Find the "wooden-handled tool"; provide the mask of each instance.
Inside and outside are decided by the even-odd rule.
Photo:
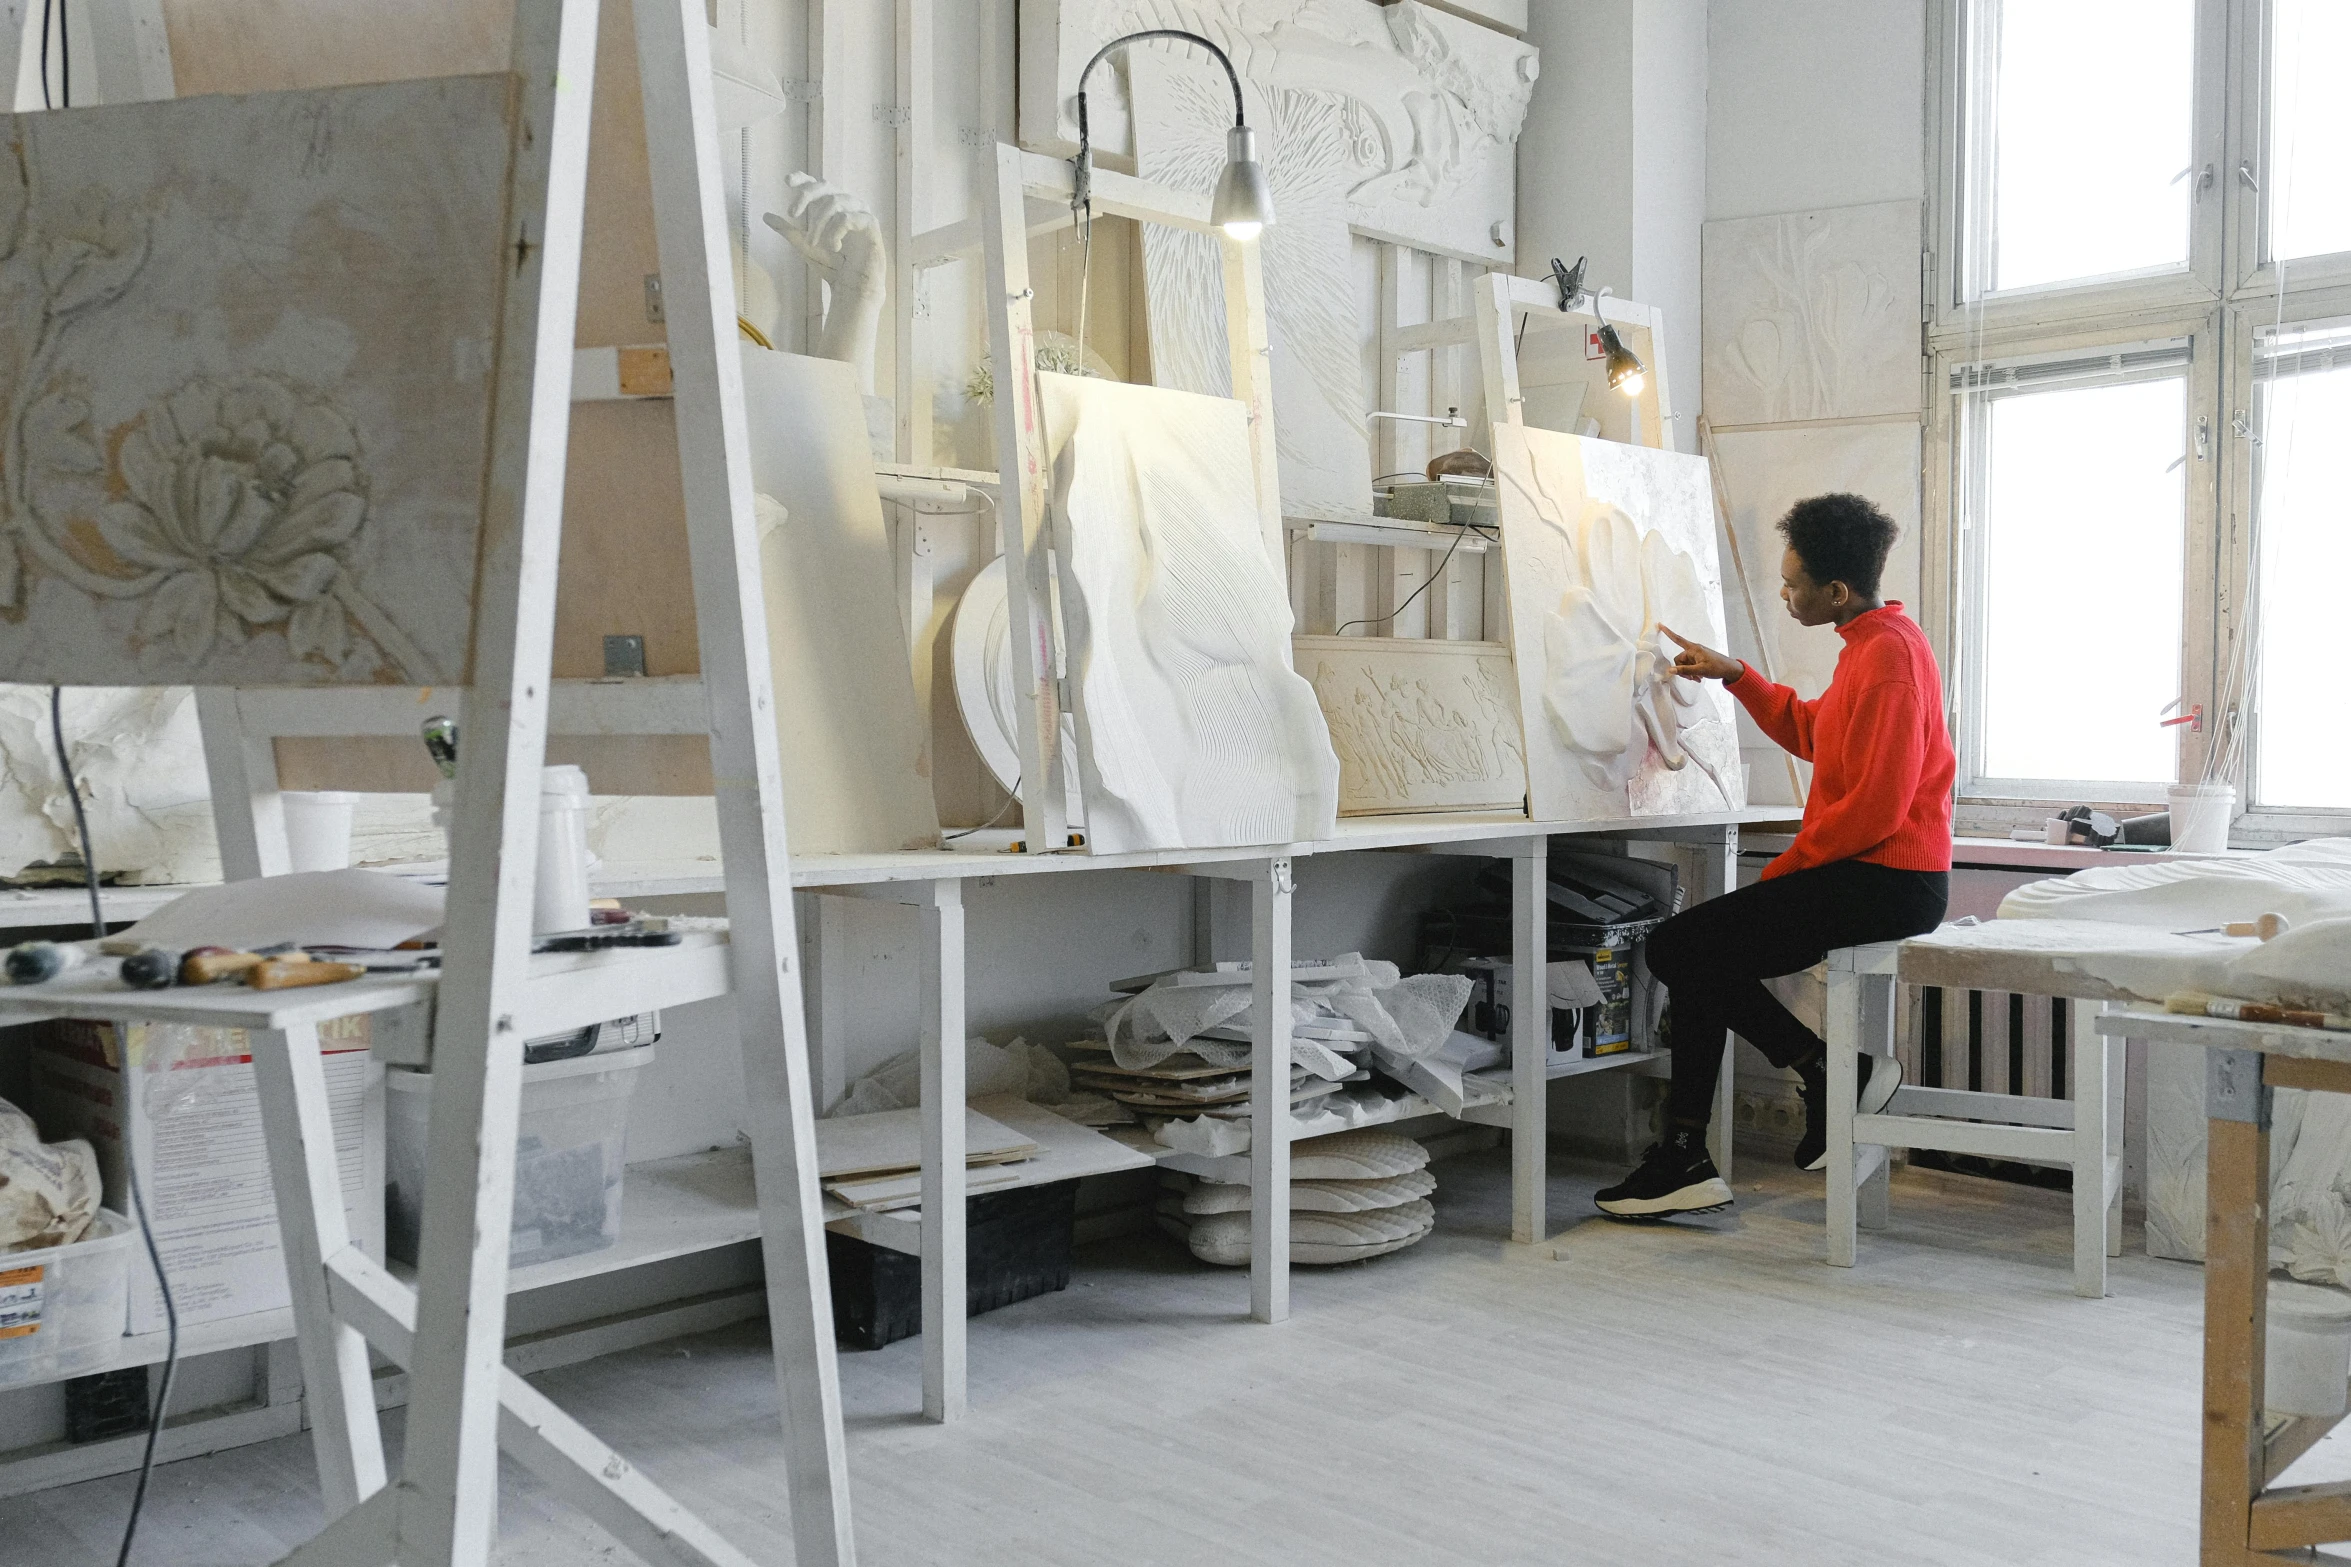
[[[245,972],[245,983],[257,990],[271,990],[338,983],[357,978],[368,972],[364,965],[313,960],[299,954],[263,959]]]
[[[292,952],[267,955],[210,946],[192,949],[181,959],[180,982],[187,985],[209,984],[242,976],[263,963],[272,960],[306,960],[306,954]]]

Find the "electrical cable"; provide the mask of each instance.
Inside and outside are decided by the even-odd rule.
[[[51,48],[51,19],[56,0],[43,0],[39,63],[44,110],[53,108],[49,63]]]
[[[1463,537],[1475,531],[1481,538],[1492,540],[1494,536],[1486,530],[1472,525],[1464,525],[1456,531],[1454,538],[1435,568],[1402,604],[1385,616],[1357,619],[1341,624],[1332,635],[1343,635],[1346,630],[1356,625],[1377,625],[1391,622],[1396,618],[1443,576],[1444,571],[1458,548]]]
[[[127,1567],[156,1458],[157,1445],[175,1377],[179,1351],[179,1321],[172,1292],[143,1197],[135,1154],[126,1147],[125,1166],[133,1210],[160,1292],[166,1320],[167,1344],[158,1393],[151,1413],[130,1507],[115,1567]],[[98,863],[86,811],[65,739],[62,721],[62,686],[51,687],[51,733],[58,762],[73,809],[90,904],[93,939],[104,939],[106,931],[99,891]]]
[[[1007,800],[991,818],[975,827],[941,835],[943,842],[949,842],[970,836],[996,826],[1019,802],[1020,776],[1016,778]]]

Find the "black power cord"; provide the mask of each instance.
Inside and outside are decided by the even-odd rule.
[[[160,1291],[167,1324],[167,1344],[159,1391],[149,1419],[142,1459],[115,1567],[127,1567],[155,1462],[157,1445],[173,1384],[179,1352],[179,1322],[172,1293],[143,1198],[135,1150],[125,1143],[125,1166],[133,1209]],[[90,905],[93,940],[107,936],[99,892],[99,871],[85,806],[65,739],[62,721],[62,686],[51,687],[51,732],[57,758],[73,809]]]
[[[1492,538],[1485,530],[1471,525],[1464,525],[1458,528],[1451,543],[1437,565],[1407,599],[1388,615],[1352,620],[1341,625],[1331,634],[1343,635],[1346,630],[1355,625],[1377,625],[1391,622],[1398,617],[1432,585],[1440,580],[1446,567],[1457,551],[1463,537],[1474,531],[1482,538]]]

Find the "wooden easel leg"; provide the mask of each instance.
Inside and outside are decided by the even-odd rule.
[[[1252,1145],[1251,1316],[1259,1322],[1277,1323],[1289,1317],[1290,1065],[1293,865],[1287,857],[1264,861],[1252,879],[1252,985],[1253,1031],[1251,1103]]]
[[[251,1045],[259,1103],[275,1198],[325,1512],[330,1523],[385,1486],[386,1471],[366,1344],[359,1332],[335,1318],[326,1261],[350,1246],[316,1026],[304,1025],[281,1032],[254,1034]]]
[[[786,1473],[797,1567],[846,1567],[854,1558],[830,1293],[816,1179],[814,1117],[793,918],[764,592],[757,549],[738,336],[702,0],[637,0],[634,9],[668,332],[702,675],[711,706],[710,737],[746,1086],[772,1335],[787,1447]]]
[[[1547,840],[1536,836],[1517,849],[1511,861],[1513,1001],[1510,1023],[1513,1092],[1512,1143],[1513,1240],[1525,1245],[1547,1237],[1547,1111],[1550,1016],[1547,989]]]
[[[2214,1051],[2208,1062],[2209,1147],[2207,1173],[2204,1388],[2200,1561],[2207,1567],[2243,1567],[2255,1558],[2249,1551],[2251,1505],[2264,1483],[2263,1421],[2267,1274],[2269,1255],[2268,1215],[2270,1090],[2261,1084],[2261,1059],[2255,1052]]]
[[[923,1116],[921,1277],[924,1415],[934,1422],[958,1420],[967,1408],[966,1105],[965,918],[959,880],[933,882],[933,897],[921,907],[920,1062]]]
[[[288,873],[290,864],[273,742],[268,736],[249,736],[245,733],[234,688],[197,688],[195,695],[225,881],[235,881]]]
[[[2070,1030],[2069,1050],[2075,1118],[2073,1180],[2073,1225],[2075,1293],[2096,1299],[2105,1295],[2109,1201],[2106,1175],[2109,1140],[2108,1042],[2094,1031],[2100,1006],[2078,1000],[2068,1007]]]

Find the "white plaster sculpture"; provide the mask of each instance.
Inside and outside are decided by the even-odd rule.
[[[870,397],[876,390],[876,342],[881,314],[887,297],[889,264],[879,220],[859,197],[804,172],[795,172],[786,179],[791,192],[784,212],[764,214],[765,224],[784,237],[820,276],[829,290],[824,319],[814,350],[816,357],[846,362],[854,368],[861,393]]]
[[[0,668],[117,685],[282,684],[381,679],[420,685],[462,682],[467,670],[487,446],[491,346],[498,331],[506,174],[502,156],[511,106],[500,78],[396,82],[317,95],[207,96],[115,107],[104,116],[26,115],[9,128],[17,155],[0,161],[0,445]],[[364,160],[323,155],[337,145],[379,148]]]
[[[68,748],[81,789],[101,870],[134,882],[179,883],[217,879],[220,873],[202,745],[191,693],[185,688],[73,688],[65,690],[63,708]],[[0,684],[0,876],[14,876],[28,865],[80,858],[77,828],[51,738],[49,688]]]
[[[1100,44],[1135,28],[1175,26],[1212,38],[1234,58],[1280,218],[1262,236],[1285,515],[1339,519],[1369,514],[1371,458],[1351,252],[1358,234],[1493,266],[1511,263],[1517,142],[1538,69],[1538,51],[1514,38],[1423,4],[1328,0],[1305,6],[1204,0],[1025,0],[1022,133],[1029,145],[1073,144],[1075,75]],[[1220,173],[1233,108],[1225,75],[1195,47],[1154,41],[1124,51],[1132,115],[1106,70],[1088,85],[1095,148],[1133,152],[1144,178],[1206,192]],[[1154,376],[1160,385],[1221,395],[1230,391],[1223,332],[1221,262],[1212,239],[1148,225],[1143,232]]]
[[[1003,556],[999,556],[976,573],[958,601],[951,633],[951,656],[957,707],[973,746],[1000,787],[1008,794],[1018,794],[1020,767],[1017,733],[1022,714],[1010,654],[1010,622]],[[1066,818],[1073,827],[1083,826],[1082,792],[1074,772],[1066,781]],[[1074,715],[1063,713],[1063,755],[1073,756],[1077,745]]]
[[[849,367],[822,359],[776,352],[741,344],[750,464],[760,504],[761,555],[785,794],[795,853],[880,852],[935,846],[939,830],[931,786],[929,736],[920,719],[900,619],[891,597],[893,559]]]
[[[1294,1264],[1329,1265],[1357,1261],[1403,1249],[1425,1238],[1433,1230],[1434,1210],[1427,1201],[1417,1199],[1397,1206],[1363,1212],[1292,1212],[1289,1260]],[[1181,1230],[1196,1258],[1219,1266],[1246,1266],[1250,1260],[1251,1214],[1242,1211],[1206,1215],[1189,1222],[1167,1221]]]
[[[1056,563],[1089,842],[1097,852],[1289,843],[1329,836],[1335,824],[1339,767],[1312,688],[1290,668],[1291,614],[1284,582],[1261,537],[1244,409],[1229,400],[1047,373],[1038,377],[1053,474]]]
[[[1294,637],[1294,662],[1316,691],[1340,761],[1341,815],[1515,807],[1524,799],[1525,773],[1515,685],[1508,647],[1498,643],[1394,638]]]
[[[1729,696],[1718,687],[1682,681],[1671,674],[1672,647],[1658,628],[1666,625],[1698,640],[1722,638],[1724,623],[1710,484],[1703,458],[1532,428],[1501,426],[1495,432],[1505,558],[1532,811],[1539,820],[1576,820],[1739,808],[1745,799]]]
[[[1706,307],[1701,322],[1705,406],[1714,425],[1738,425],[1914,412],[1921,404],[1915,324],[1920,320],[1921,203],[1898,201],[1705,224],[1702,233],[1702,284]]]

